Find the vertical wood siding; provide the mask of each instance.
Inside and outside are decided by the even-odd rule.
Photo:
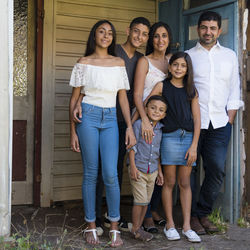
[[[142,16],[146,17],[153,23],[156,18],[155,1],[149,0],[128,0],[124,1],[118,0],[58,0],[55,2],[54,15],[54,21],[55,25],[54,38],[55,52],[54,65],[55,69],[54,76],[54,89],[55,93],[54,100],[54,149],[53,164],[51,172],[52,176],[52,200],[55,201],[77,199],[81,198],[82,167],[80,154],[74,153],[70,151],[70,140],[68,114],[68,108],[70,95],[72,90],[68,84],[72,68],[78,58],[82,56],[85,50],[86,43],[89,32],[94,23],[101,19],[108,19],[113,23],[117,31],[117,42],[122,44],[126,39],[126,29],[129,25],[130,21],[135,17]],[[129,181],[127,177],[127,170],[125,167],[122,194],[130,194]]]

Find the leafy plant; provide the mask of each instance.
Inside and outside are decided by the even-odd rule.
[[[214,209],[212,213],[208,216],[209,220],[218,228],[220,233],[225,233],[227,231],[228,225],[224,220],[222,215],[221,214],[221,208],[217,209],[218,208]]]
[[[39,244],[37,241],[31,239],[31,235],[29,234],[28,234],[25,236],[21,236],[20,234],[16,233],[11,236],[12,240],[10,241],[5,241],[4,237],[0,237],[0,249],[3,250],[27,250],[31,249],[36,250],[42,249],[43,250],[51,250],[56,249],[49,244],[45,241],[40,245]]]
[[[239,219],[238,217],[237,224],[238,226],[244,228],[249,228],[250,227],[250,223],[249,222],[245,220],[245,218],[240,217]]]

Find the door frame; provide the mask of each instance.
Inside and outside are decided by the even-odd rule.
[[[44,9],[44,0],[37,0],[36,17],[36,32],[37,30],[36,37],[36,66],[35,99],[35,133],[34,138],[35,142],[34,147],[34,161],[33,182],[33,204],[36,206],[40,206],[41,179],[41,142],[42,110],[42,74],[43,52],[43,31]]]
[[[40,207],[49,207],[51,202],[52,190],[51,167],[53,163],[53,152],[54,144],[53,146],[54,124],[53,120],[54,114],[54,86],[53,82],[54,76],[54,48],[55,46],[53,36],[54,36],[55,24],[53,20],[54,10],[54,0],[44,0],[44,10],[46,10],[44,17],[43,42],[43,49],[42,80],[42,108],[41,137],[41,182],[40,189],[41,187],[40,198]]]
[[[243,140],[242,119],[242,109],[237,114],[234,124],[232,133],[230,146],[228,150],[227,164],[230,166],[226,168],[227,173],[226,174],[227,178],[226,178],[224,183],[227,187],[224,192],[228,193],[222,196],[228,198],[226,202],[226,207],[223,212],[224,217],[231,222],[236,222],[240,214],[241,203],[243,192],[241,185],[242,176],[241,171],[240,162],[242,162],[241,154],[244,150],[243,149]],[[206,10],[213,9],[233,4],[233,23],[234,27],[233,40],[234,49],[239,59],[239,63],[242,58],[240,57],[241,53],[240,52],[239,43],[237,38],[239,33],[239,10],[238,12],[239,5],[237,0],[220,0],[215,2],[210,3],[187,10],[183,10],[182,5],[180,11],[176,10],[177,14],[181,20],[179,24],[179,37],[178,41],[181,45],[180,50],[184,51],[185,40],[184,25],[185,17],[188,15],[192,15]],[[158,1],[159,5],[163,2],[168,2],[166,1]],[[200,181],[202,181],[202,174],[200,177]],[[204,169],[200,168],[201,172]],[[241,63],[238,64],[242,67]]]
[[[240,109],[237,113],[233,127],[232,131],[232,135],[230,141],[230,145],[228,149],[227,158],[227,165],[231,166],[230,167],[228,172],[226,169],[226,176],[225,183],[229,188],[229,190],[225,190],[224,195],[228,195],[228,207],[224,211],[224,215],[230,223],[236,223],[240,215],[240,210],[242,198],[243,193],[241,189],[241,165],[240,167],[242,147],[243,146],[241,133],[242,123],[242,110]],[[183,11],[182,20],[182,26],[183,24],[184,16],[194,14],[203,10],[219,8],[233,3],[234,13],[233,21],[234,23],[234,32],[233,36],[234,42],[234,47],[233,49],[236,53],[238,57],[239,53],[239,44],[237,39],[239,31],[238,20],[239,22],[238,4],[238,0],[219,0],[221,1],[214,2],[194,8],[187,10]],[[182,32],[180,37],[182,46],[182,50],[184,50],[184,33]]]

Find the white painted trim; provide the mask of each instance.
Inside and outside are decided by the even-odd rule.
[[[1,35],[0,44],[1,51],[0,66],[0,84],[1,88],[0,93],[0,136],[1,140],[0,145],[0,191],[1,189],[0,198],[0,236],[10,236],[11,216],[11,190],[12,168],[12,131],[13,109],[13,1],[4,0],[0,0],[0,24],[1,22],[0,31]]]
[[[8,198],[9,202],[8,206],[9,212],[8,224],[9,228],[8,227],[8,232],[10,235],[11,225],[11,205],[12,183],[12,158],[13,130],[13,65],[14,57],[13,53],[14,49],[14,37],[13,39],[14,33],[14,19],[13,15],[14,11],[14,1],[8,1],[8,31],[9,29],[8,36],[9,40],[8,41],[8,48],[9,62],[8,66],[9,72],[8,80],[9,86],[9,154],[8,152],[9,160],[9,164],[8,168],[9,172],[8,189]]]

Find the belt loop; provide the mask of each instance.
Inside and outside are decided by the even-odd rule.
[[[181,136],[183,137],[185,133],[185,130],[184,129],[180,129],[182,130]]]

